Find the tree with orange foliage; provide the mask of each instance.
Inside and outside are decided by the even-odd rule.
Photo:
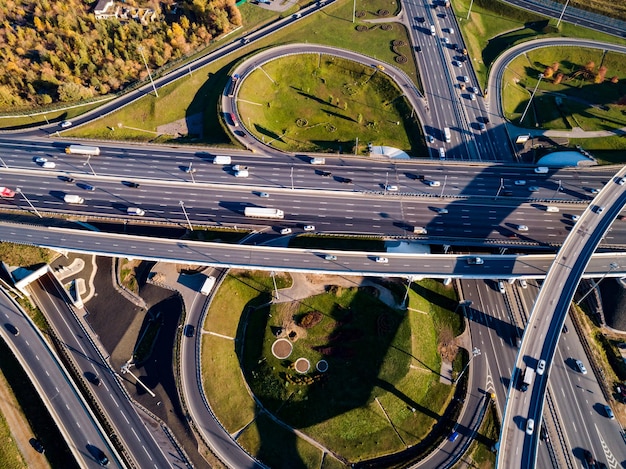
[[[554,84],[560,84],[562,81],[564,77],[563,73],[559,72],[555,77],[554,82]]]
[[[555,71],[553,72],[557,72],[560,66],[561,65],[557,62],[554,62],[551,66],[551,68]]]
[[[613,76],[614,77],[611,77],[610,81],[612,82],[610,83],[617,84],[619,82],[619,78],[617,76]]]
[[[606,66],[600,66],[594,80],[594,83],[601,83],[604,81],[606,74],[608,70]]]
[[[554,69],[550,66],[549,66],[547,67],[546,67],[543,73],[544,77],[544,78],[548,79],[552,78],[552,77],[554,73]]]
[[[593,73],[595,69],[595,62],[591,61],[590,61],[585,65],[585,69],[588,73],[589,72]]]

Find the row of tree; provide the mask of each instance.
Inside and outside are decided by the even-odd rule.
[[[556,84],[560,84],[565,79],[583,78],[581,79],[592,81],[597,84],[604,82],[609,69],[605,66],[601,66],[596,69],[596,65],[592,60],[583,67],[568,75],[566,75],[559,71],[560,64],[556,62],[551,65],[546,67],[543,73],[544,78],[551,80]],[[618,83],[619,79],[616,75],[610,78],[611,83]]]
[[[58,102],[70,102],[118,91],[134,81],[145,78],[146,72],[139,49],[140,46],[149,66],[154,69],[208,44],[213,39],[241,25],[241,16],[233,0],[183,0],[176,3],[172,0],[150,0],[139,5],[133,0],[127,0],[114,6],[121,8],[139,7],[152,9],[157,12],[157,20],[143,24],[136,20],[122,20],[114,18],[96,20],[91,10],[94,5],[86,5],[84,0],[3,0],[0,12],[0,111],[10,111]]]

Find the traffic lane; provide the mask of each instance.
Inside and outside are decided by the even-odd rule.
[[[85,452],[86,445],[93,444],[110,452],[108,442],[98,428],[70,381],[52,355],[49,349],[42,341],[41,336],[36,333],[32,325],[5,295],[0,295],[0,307],[6,321],[17,328],[19,335],[8,338],[17,348],[27,366],[26,371],[38,390],[45,391],[47,398],[43,400],[51,405],[51,413],[63,434],[70,438],[66,441],[73,453],[85,467],[99,467],[93,457]],[[119,462],[112,458],[115,464],[120,467]]]
[[[126,394],[120,391],[115,379],[111,374],[109,366],[102,362],[102,359],[75,320],[67,304],[65,293],[59,290],[56,283],[45,275],[37,281],[40,290],[35,293],[39,301],[46,305],[46,311],[53,321],[56,330],[64,345],[75,361],[81,372],[95,370],[103,384],[102,388],[93,388],[92,393],[108,417],[108,422],[115,427],[130,451],[129,453],[141,467],[169,467],[169,462],[144,425],[129,402]]]

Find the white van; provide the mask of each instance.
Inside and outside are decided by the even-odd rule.
[[[64,202],[70,204],[83,204],[85,200],[81,197],[77,195],[71,194],[66,194],[64,197]]]
[[[549,168],[548,167],[540,166],[541,167],[536,167],[534,170],[535,173],[540,174],[545,174],[549,172]]]
[[[445,149],[442,147],[440,147],[439,150],[439,156],[441,160],[445,159]]]
[[[145,215],[145,211],[143,209],[136,207],[128,207],[127,210],[127,214],[130,215],[142,216]]]
[[[559,208],[555,206],[547,206],[546,209],[547,212],[559,212]]]
[[[231,157],[229,156],[215,156],[213,159],[212,163],[215,164],[223,164],[221,165],[231,164]]]
[[[324,165],[325,163],[325,158],[321,157],[312,157],[309,162],[313,165]]]
[[[434,25],[430,25],[430,31],[432,36],[435,36],[436,32],[435,30],[435,26]]]

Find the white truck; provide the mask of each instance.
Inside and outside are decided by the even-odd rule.
[[[208,276],[205,280],[201,288],[200,292],[204,295],[208,295],[212,290],[216,282],[216,278],[212,276]]]
[[[5,198],[11,198],[15,196],[15,191],[12,190],[6,187],[0,187],[0,197]]]
[[[231,164],[231,160],[232,161],[230,156],[215,156],[213,159],[212,163],[215,164],[220,164],[224,165]]]
[[[309,161],[310,164],[315,165],[324,165],[325,163],[325,158],[323,157],[311,157]]]
[[[284,219],[284,212],[278,209],[261,207],[245,207],[244,211],[244,215],[248,217],[257,218]]]
[[[242,178],[246,178],[249,176],[249,172],[248,169],[242,169],[235,171],[235,177]]]
[[[449,128],[447,127],[445,127],[444,130],[444,136],[445,142],[449,143],[451,140],[451,133]]]
[[[84,203],[84,199],[78,195],[70,194],[65,194],[63,199],[65,203],[72,204],[82,204]]]
[[[524,373],[522,380],[521,391],[525,392],[532,383],[535,374],[535,370],[531,367],[527,367]]]
[[[100,154],[100,148],[98,147],[79,145],[70,145],[65,148],[65,153],[69,154],[86,155],[96,156]]]
[[[434,25],[430,25],[430,32],[432,36],[435,36],[436,32],[435,30],[435,26]]]

